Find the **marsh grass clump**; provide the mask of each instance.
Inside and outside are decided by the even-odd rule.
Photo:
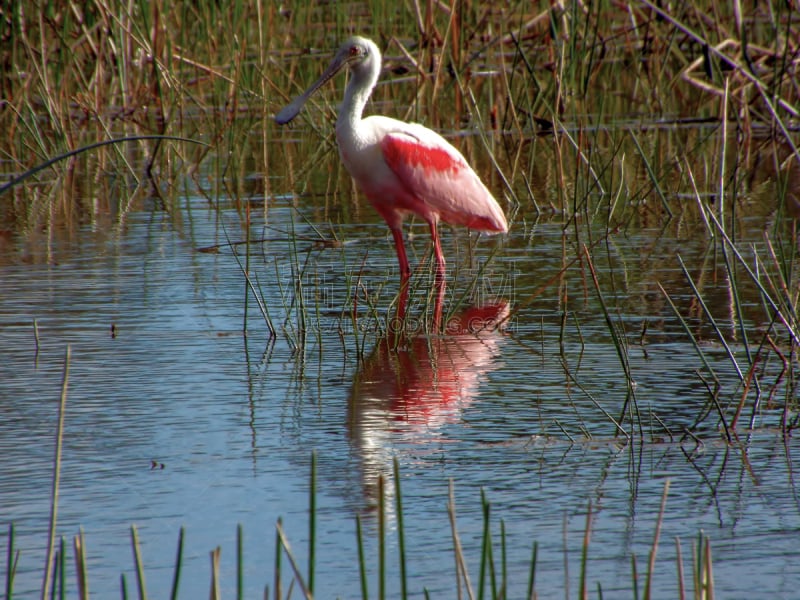
[[[217,34],[209,36],[209,28],[222,21],[246,34],[255,20],[239,6],[221,13],[212,2],[189,6],[170,6],[165,2],[143,3],[102,2],[79,7],[49,3],[42,11],[38,5],[23,2],[14,4],[5,21],[8,37],[1,56],[4,73],[0,126],[7,133],[0,147],[3,172],[10,178],[53,160],[50,168],[38,174],[35,182],[13,188],[2,204],[3,223],[22,231],[51,226],[75,227],[110,214],[119,221],[128,210],[141,208],[143,199],[155,197],[162,208],[172,211],[180,205],[177,195],[183,191],[185,175],[195,172],[209,147],[168,142],[159,135],[186,138],[216,145],[238,127],[233,118],[239,111],[237,88],[253,81],[252,72],[242,68],[243,55],[235,40]],[[76,153],[79,149],[118,138],[135,138],[136,144],[94,146],[91,152]],[[219,71],[214,63],[218,52],[231,57],[230,66]]]
[[[408,106],[402,117],[445,131],[464,129],[479,134],[459,140],[466,155],[490,173],[492,184],[527,209],[606,214],[613,192],[626,182],[633,200],[656,192],[663,218],[676,210],[672,194],[662,181],[691,143],[651,147],[641,127],[671,125],[685,129],[693,123],[719,123],[718,100],[726,95],[745,141],[764,130],[781,143],[791,143],[791,123],[798,118],[795,95],[797,25],[785,4],[747,6],[691,2],[669,11],[647,1],[623,5],[563,3],[544,9],[520,0],[501,10],[486,2],[446,11],[443,5],[395,7],[381,2],[347,17],[334,6],[283,7],[253,3],[173,5],[162,1],[132,4],[110,1],[74,8],[50,3],[42,12],[33,3],[17,2],[4,23],[8,41],[0,58],[3,66],[2,151],[4,172],[22,172],[55,156],[115,136],[157,134],[199,139],[212,144],[212,151],[192,148],[166,151],[159,142],[141,143],[137,152],[112,147],[58,166],[57,175],[76,174],[71,185],[62,185],[62,202],[84,203],[88,190],[76,181],[102,181],[98,174],[112,172],[127,179],[125,197],[143,174],[156,177],[157,188],[179,185],[181,171],[195,172],[204,158],[217,161],[226,194],[242,194],[243,167],[258,159],[262,173],[282,170],[289,147],[270,153],[271,136],[293,136],[273,131],[268,117],[296,93],[299,82],[310,80],[320,49],[334,47],[347,35],[361,32],[381,41],[392,79],[376,91],[375,105]],[[332,151],[330,128],[315,115],[307,119]],[[555,194],[543,199],[532,195],[537,180],[550,180]],[[337,176],[332,190],[347,188],[344,178]],[[533,159],[541,149],[551,160]],[[637,183],[643,168],[652,175]]]
[[[525,598],[537,598],[537,563],[540,558],[538,545],[534,540],[527,574],[509,572],[506,542],[508,533],[504,521],[495,522],[490,501],[486,493],[481,490],[480,500],[483,522],[482,535],[476,547],[466,547],[458,532],[454,485],[451,479],[446,512],[451,526],[452,550],[455,572],[451,590],[457,597],[502,599],[510,596],[510,588],[523,584],[527,590]],[[378,598],[392,597],[391,589],[397,589],[401,599],[420,592],[429,597],[428,589],[416,591],[406,558],[414,540],[407,539],[404,527],[400,469],[395,457],[391,484],[393,501],[389,499],[384,478],[380,476],[377,481],[376,513],[368,517],[376,520],[377,556],[366,558],[364,547],[362,516],[354,517],[358,551],[352,562],[354,579],[358,575],[362,599],[367,600],[372,589]],[[280,599],[298,596],[309,600],[315,596],[315,568],[317,540],[316,475],[316,454],[312,454],[309,484],[309,522],[306,569],[293,549],[280,517],[275,524],[275,554],[272,579],[264,585],[264,597]],[[43,596],[66,597],[72,576],[78,598],[89,598],[90,579],[86,538],[83,531],[72,540],[74,572],[70,574],[67,543],[63,537],[48,559],[43,579]],[[700,533],[696,544],[691,547],[691,581],[687,585],[680,540],[676,539],[678,561],[676,586],[682,599],[691,589],[695,599],[714,598],[714,588],[711,546],[708,538]],[[669,486],[668,480],[664,488],[651,549],[648,553],[646,570],[641,574],[635,555],[630,555],[631,569],[630,590],[634,597],[648,598],[657,593],[653,586],[662,524],[666,508]],[[123,573],[120,578],[120,598],[128,598],[132,586],[140,598],[149,597],[141,547],[137,527],[130,526],[135,584],[129,582]],[[586,509],[586,521],[580,553],[578,597],[588,598],[591,585],[592,560],[590,552],[593,510],[591,502]],[[6,598],[13,599],[15,578],[21,554],[15,543],[15,528],[10,524],[7,537],[4,585]],[[241,525],[237,527],[235,555],[235,593],[237,598],[245,597],[246,583],[244,578],[246,559],[243,549],[244,530]],[[221,546],[210,550],[209,598],[220,599],[224,574],[221,569]],[[170,593],[171,598],[179,598],[185,549],[185,532],[182,527],[179,532]],[[393,515],[395,540],[390,540],[385,523],[390,511]],[[570,590],[569,565],[565,562],[565,589]],[[602,585],[597,584],[598,597],[603,597]],[[393,566],[389,564],[390,553],[398,562]],[[477,559],[477,579],[473,570]],[[521,576],[526,578],[521,582],[515,580]]]

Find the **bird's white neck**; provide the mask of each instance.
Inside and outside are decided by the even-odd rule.
[[[337,125],[355,129],[361,121],[364,109],[380,75],[381,64],[380,55],[377,47],[373,47],[369,60],[351,69],[351,77],[345,91],[344,99],[339,111]]]

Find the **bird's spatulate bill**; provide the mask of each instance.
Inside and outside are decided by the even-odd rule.
[[[303,95],[296,97],[291,103],[287,105],[275,116],[275,120],[278,124],[283,125],[289,123],[298,115],[308,98],[308,95],[304,94]]]
[[[299,113],[309,98],[323,85],[335,75],[343,67],[346,62],[341,54],[337,55],[319,79],[312,84],[304,93],[294,99],[287,105],[275,116],[275,120],[278,124],[283,125],[292,121]]]

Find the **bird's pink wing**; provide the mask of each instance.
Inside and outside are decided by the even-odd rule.
[[[417,126],[413,132],[390,132],[382,138],[381,147],[384,159],[403,185],[407,192],[423,203],[432,213],[445,222],[484,231],[507,232],[507,223],[502,209],[460,153],[442,137],[423,127]]]

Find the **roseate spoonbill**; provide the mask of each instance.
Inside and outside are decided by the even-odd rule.
[[[486,232],[507,232],[508,226],[502,209],[459,151],[438,134],[426,127],[381,116],[362,117],[363,111],[381,72],[381,54],[375,43],[362,37],[352,37],[344,43],[320,78],[275,116],[276,123],[286,124],[296,117],[309,97],[345,66],[349,66],[351,75],[338,116],[335,129],[341,160],[362,191],[389,226],[395,243],[401,277],[401,288],[397,311],[398,319],[404,317],[410,271],[401,229],[403,217],[410,212],[422,217],[429,225],[436,262],[440,301],[444,296],[445,262],[437,230],[438,220]],[[434,320],[438,327],[441,316],[441,301]]]

